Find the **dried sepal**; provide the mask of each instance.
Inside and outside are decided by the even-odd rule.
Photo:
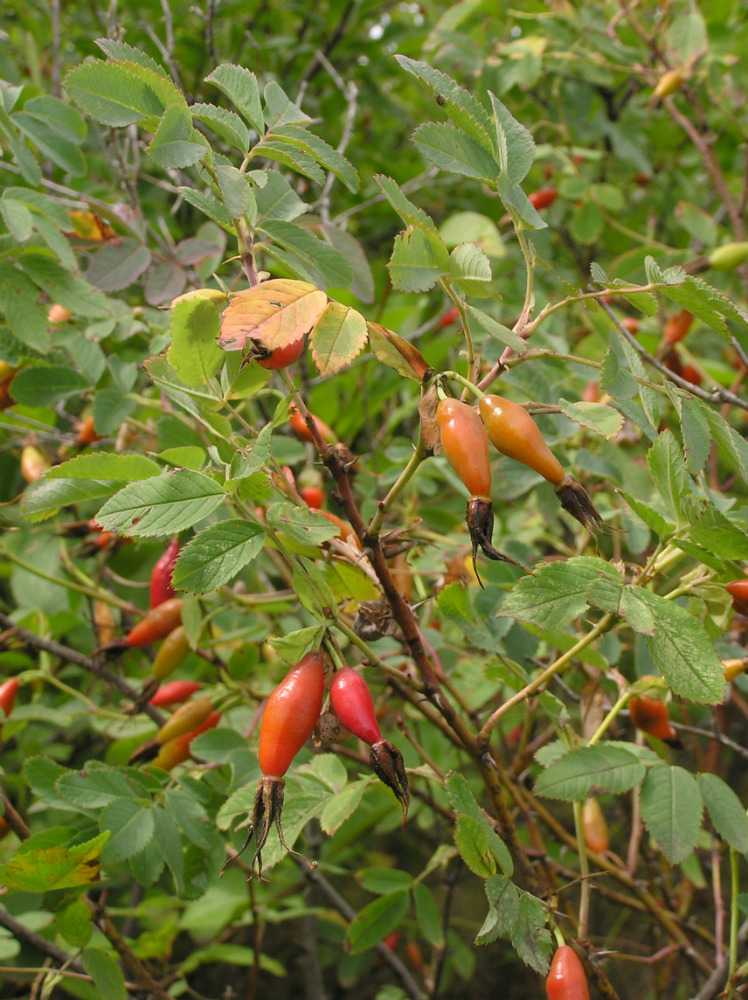
[[[403,813],[403,829],[406,822],[410,796],[407,776],[402,755],[398,749],[388,740],[381,740],[370,747],[370,763],[373,770],[379,779],[392,790],[402,807]]]
[[[558,496],[563,508],[581,523],[587,530],[592,530],[591,525],[599,527],[604,525],[603,519],[597,511],[583,486],[571,476],[567,474],[561,482],[555,487],[555,491]]]
[[[492,544],[492,537],[494,522],[494,518],[492,502],[488,497],[481,497],[473,496],[468,500],[466,516],[466,521],[471,540],[473,567],[480,586],[484,587],[477,571],[476,559],[478,548],[489,558],[496,561],[505,561],[529,572],[527,568],[517,561],[497,551]]]

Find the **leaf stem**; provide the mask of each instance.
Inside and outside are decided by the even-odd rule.
[[[499,720],[515,706],[525,700],[536,691],[542,687],[580,653],[604,633],[611,625],[613,621],[613,614],[606,614],[591,631],[522,689],[510,698],[491,715],[478,734],[478,741],[484,745],[488,743],[491,732]]]

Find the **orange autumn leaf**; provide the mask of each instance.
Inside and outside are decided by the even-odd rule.
[[[287,346],[307,333],[315,324],[326,307],[328,299],[326,293],[307,282],[289,279],[272,279],[237,294],[223,313],[218,346],[225,350],[243,350],[247,340],[257,341],[270,351]]]

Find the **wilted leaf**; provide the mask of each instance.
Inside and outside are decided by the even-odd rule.
[[[289,279],[272,279],[237,294],[222,315],[219,345],[223,350],[242,350],[248,339],[256,340],[270,350],[286,346],[307,333],[315,324],[324,310],[328,300],[325,293],[310,283]]]
[[[312,353],[320,374],[325,376],[334,374],[353,361],[363,348],[367,339],[367,325],[365,319],[358,311],[336,302],[330,302],[315,325],[311,340]]]

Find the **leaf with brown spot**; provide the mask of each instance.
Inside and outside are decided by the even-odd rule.
[[[381,325],[368,321],[367,326],[371,348],[379,361],[395,369],[401,375],[421,382],[424,378],[430,367],[419,351],[408,341]]]
[[[353,361],[363,348],[367,339],[367,325],[363,316],[354,309],[336,302],[329,302],[316,324],[311,339],[312,353],[319,372],[323,376],[334,374]]]
[[[225,350],[242,350],[248,338],[259,342],[269,350],[287,346],[307,333],[317,322],[328,302],[327,295],[311,283],[289,279],[271,279],[237,294],[223,313],[218,345]]]

